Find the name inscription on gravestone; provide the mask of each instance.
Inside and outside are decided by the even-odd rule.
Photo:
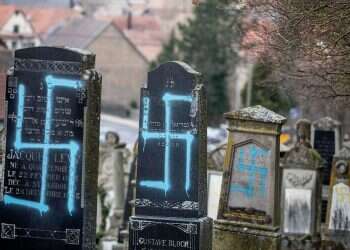
[[[85,196],[84,175],[85,170],[84,158],[85,144],[85,127],[88,104],[87,94],[88,90],[89,78],[84,79],[81,70],[83,66],[79,60],[79,53],[67,50],[52,48],[40,48],[16,51],[14,74],[8,76],[6,92],[7,110],[7,126],[6,149],[3,185],[1,192],[0,209],[1,237],[0,246],[6,249],[65,249],[90,249],[83,241],[83,233]],[[50,54],[55,54],[61,61],[38,60],[44,51]],[[31,243],[23,248],[23,241]],[[51,64],[56,64],[57,68],[47,67]]]

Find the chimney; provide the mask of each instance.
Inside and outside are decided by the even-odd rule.
[[[75,1],[74,0],[70,0],[69,2],[70,6],[70,8],[74,8],[75,6]]]
[[[133,27],[132,22],[132,14],[131,10],[128,11],[127,22],[127,28],[128,30],[132,29],[132,25]]]

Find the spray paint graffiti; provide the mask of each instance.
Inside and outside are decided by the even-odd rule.
[[[166,194],[171,188],[170,163],[171,141],[174,140],[182,140],[186,142],[186,172],[185,189],[187,193],[190,189],[191,183],[190,175],[192,143],[194,139],[193,134],[189,131],[185,133],[175,133],[171,132],[172,107],[171,107],[174,102],[185,102],[192,103],[192,96],[176,95],[167,93],[161,98],[165,105],[165,132],[150,132],[148,129],[150,106],[150,100],[147,96],[143,98],[143,104],[142,135],[144,141],[143,148],[145,148],[148,140],[152,139],[155,140],[165,140],[164,165],[164,180],[162,181],[144,180],[140,182],[140,186],[150,188],[158,189],[163,190]]]
[[[47,181],[49,162],[49,154],[50,150],[64,150],[69,152],[69,157],[70,161],[69,166],[68,191],[67,196],[67,208],[71,216],[74,211],[74,203],[76,187],[75,179],[76,173],[76,163],[79,150],[79,144],[73,140],[66,144],[58,144],[50,143],[51,128],[53,116],[54,107],[53,103],[54,97],[53,93],[56,88],[66,88],[77,89],[83,87],[83,82],[79,80],[73,80],[61,78],[57,78],[49,74],[45,79],[47,90],[46,98],[47,98],[45,123],[44,126],[44,139],[43,143],[27,143],[22,140],[22,131],[23,129],[25,104],[26,90],[24,85],[20,84],[18,88],[18,104],[16,124],[16,131],[14,144],[15,150],[43,150],[43,154],[41,168],[41,177],[40,200],[39,202],[17,198],[10,195],[4,195],[4,201],[5,205],[18,205],[38,210],[42,214],[49,211],[49,207],[46,203]]]
[[[237,157],[235,159],[234,167],[233,171],[234,175],[238,176],[243,176],[246,181],[242,181],[242,178],[232,178],[230,189],[230,193],[242,193],[245,197],[250,199],[256,196],[262,197],[266,197],[266,191],[267,185],[266,181],[268,176],[268,170],[266,164],[266,160],[269,154],[269,150],[264,149],[254,144],[250,144],[243,146],[239,147],[236,153]]]

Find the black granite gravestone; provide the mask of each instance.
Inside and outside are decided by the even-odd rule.
[[[314,149],[319,153],[325,162],[324,163],[325,169],[324,167],[323,174],[323,184],[325,185],[329,185],[332,162],[333,156],[335,153],[335,132],[333,131],[328,131],[316,130],[315,133],[314,145]]]
[[[325,222],[326,217],[327,203],[329,191],[328,187],[330,183],[331,170],[332,166],[333,155],[339,151],[341,147],[341,142],[340,138],[341,130],[341,124],[337,121],[329,117],[325,117],[318,120],[313,123],[312,144],[313,148],[320,154],[323,160],[323,168],[322,173],[323,183],[323,188],[322,195],[323,193],[322,210],[322,222]]]
[[[57,249],[86,250],[95,249],[95,235],[96,191],[99,127],[99,116],[101,77],[93,70],[95,56],[86,52],[69,49],[45,47],[38,47],[15,51],[15,66],[8,74],[6,93],[6,143],[5,164],[0,195],[0,215],[1,231],[0,249],[33,250],[49,250]]]
[[[130,219],[130,249],[211,249],[209,235],[211,224],[211,219],[205,217],[207,209],[206,173],[206,103],[204,89],[200,82],[200,75],[184,63],[176,62],[169,62],[149,73],[147,87],[142,89],[141,96],[140,128],[139,139],[139,154],[137,176],[136,208],[135,212],[136,216]]]

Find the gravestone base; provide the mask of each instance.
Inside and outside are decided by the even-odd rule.
[[[130,226],[129,249],[138,250],[211,250],[212,238],[212,219],[208,217],[198,218],[167,218],[161,217],[135,216],[130,218]]]
[[[334,242],[338,243],[344,246],[345,249],[350,249],[350,231],[339,231],[333,232],[332,231],[328,233],[329,239]]]
[[[217,220],[214,222],[213,243],[213,250],[258,250],[280,250],[280,244],[281,236],[277,229],[273,231],[268,231],[260,229],[243,227],[241,225],[231,221],[221,220]]]

